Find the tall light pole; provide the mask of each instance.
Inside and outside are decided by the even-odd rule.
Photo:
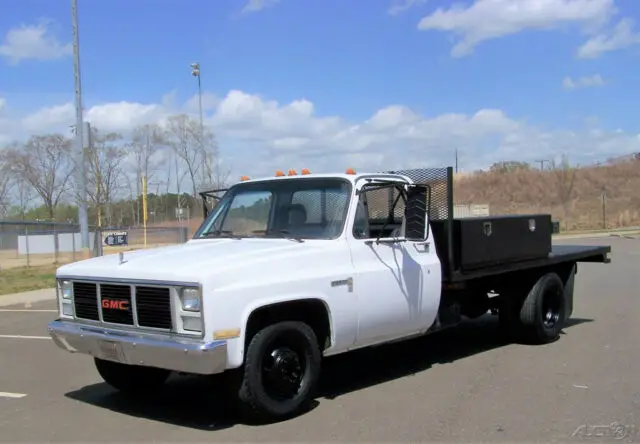
[[[75,90],[76,123],[75,130],[76,154],[75,152],[77,185],[76,198],[78,209],[78,216],[81,234],[81,246],[85,257],[89,257],[89,238],[87,214],[86,199],[85,162],[84,150],[82,97],[80,65],[79,44],[78,19],[77,10],[77,0],[71,0],[73,34],[74,64]]]
[[[199,108],[200,130],[201,142],[202,147],[203,145],[203,136],[204,138],[203,122],[202,96],[201,83],[200,66],[199,62],[191,63],[192,73],[193,76],[197,77],[198,81],[198,88]]]
[[[198,78],[198,88],[199,108],[200,130],[200,145],[201,151],[204,156],[204,130],[203,117],[202,98],[201,79],[200,62],[195,62],[190,65],[192,70],[192,75]],[[207,160],[207,172],[211,177],[212,171],[211,172],[212,165]],[[219,156],[216,156],[217,164],[217,168],[216,175],[219,171]],[[207,159],[206,155],[204,159]]]

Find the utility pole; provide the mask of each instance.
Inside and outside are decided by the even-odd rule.
[[[81,245],[85,259],[89,257],[89,237],[86,200],[85,158],[84,151],[82,94],[81,81],[78,22],[77,7],[77,0],[71,0],[73,35],[75,91],[76,120],[75,131],[76,153],[75,152],[76,166],[77,187],[76,194],[76,201],[78,208],[78,217],[81,234]]]
[[[603,229],[606,229],[606,188],[603,186],[601,190],[602,208],[602,219]]]
[[[458,150],[459,149],[455,148],[455,173],[458,173]]]

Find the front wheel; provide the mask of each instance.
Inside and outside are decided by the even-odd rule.
[[[319,379],[322,357],[317,338],[313,330],[305,322],[287,321],[265,327],[253,337],[247,349],[245,363],[241,371],[238,398],[242,407],[248,407],[248,413],[260,419],[281,419],[292,416],[305,409],[313,399],[315,389]]]
[[[164,384],[170,375],[172,371],[158,368],[124,364],[114,362],[97,358],[94,358],[96,369],[105,382],[120,391],[129,394],[144,394],[152,392]]]

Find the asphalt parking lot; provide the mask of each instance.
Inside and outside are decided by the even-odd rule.
[[[495,319],[489,317],[451,331],[416,340],[328,360],[317,407],[301,417],[268,426],[242,425],[227,414],[217,397],[215,383],[197,378],[178,378],[168,383],[164,390],[147,401],[125,399],[101,382],[90,357],[72,355],[57,349],[47,335],[46,324],[56,316],[54,301],[3,307],[0,316],[0,441],[78,441],[91,442],[158,441],[203,442],[268,441],[272,442],[351,441],[457,441],[617,442],[640,441],[640,332],[640,239],[574,239],[562,243],[611,244],[613,264],[581,264],[577,281],[573,319],[558,342],[538,347],[500,343],[496,336]],[[615,422],[618,429],[609,428]]]

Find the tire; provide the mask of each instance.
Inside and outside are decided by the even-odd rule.
[[[152,392],[164,384],[172,372],[164,369],[157,368],[123,364],[97,358],[93,358],[98,372],[105,382],[120,391],[129,394],[144,394]]]
[[[268,326],[259,331],[251,340],[246,352],[245,362],[239,374],[239,389],[237,394],[240,410],[254,419],[271,421],[292,417],[306,409],[312,401],[320,374],[322,356],[315,333],[307,324],[295,321],[285,321]],[[287,378],[293,378],[295,389],[287,384]]]
[[[552,342],[558,338],[565,324],[566,318],[566,306],[564,294],[564,286],[560,277],[555,273],[547,273],[538,279],[525,298],[520,313],[520,321],[523,339],[529,342],[540,344]]]

